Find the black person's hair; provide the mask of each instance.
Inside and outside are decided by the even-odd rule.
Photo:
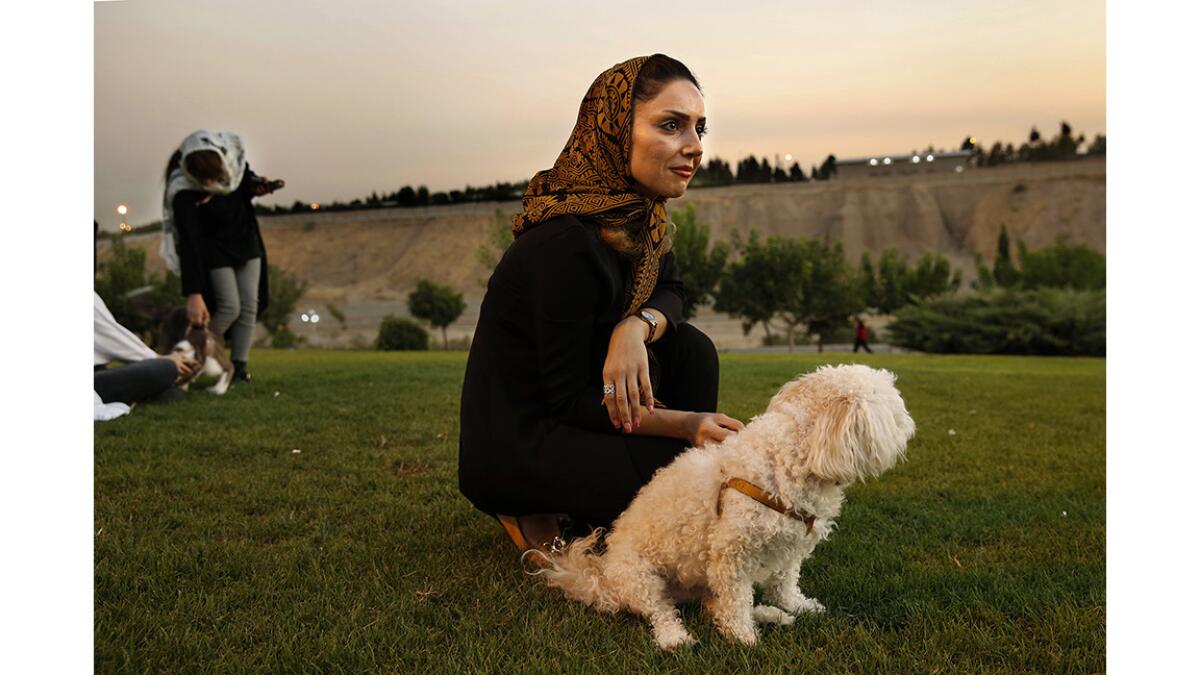
[[[665,86],[677,80],[683,79],[689,81],[700,89],[699,83],[688,67],[678,60],[660,53],[655,53],[645,62],[639,72],[634,85],[634,100],[640,102],[648,101],[656,97]]]
[[[215,179],[225,175],[225,171],[219,156],[215,151],[207,150],[201,150],[188,155],[187,161],[189,173],[198,178],[211,177]],[[180,166],[183,160],[181,150],[177,149],[169,159],[163,179],[169,183],[171,173]]]

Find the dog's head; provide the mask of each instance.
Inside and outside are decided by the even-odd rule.
[[[768,404],[768,411],[779,411],[794,417],[800,430],[799,447],[796,456],[801,471],[822,480],[847,483],[879,475],[903,458],[907,442],[915,432],[915,426],[895,385],[895,375],[889,371],[874,369],[861,365],[841,365],[821,367],[784,385]]]

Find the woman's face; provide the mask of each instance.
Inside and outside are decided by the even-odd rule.
[[[646,196],[673,198],[682,196],[695,172],[700,166],[702,152],[701,137],[705,132],[706,119],[703,99],[697,87],[689,81],[681,79],[666,85],[654,99],[635,103],[634,125],[632,134],[631,173],[639,188]]]

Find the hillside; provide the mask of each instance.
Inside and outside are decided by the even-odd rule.
[[[697,189],[670,204],[672,209],[694,202],[699,221],[708,224],[716,240],[754,228],[761,234],[815,237],[842,241],[849,259],[856,264],[864,250],[874,255],[891,246],[915,258],[927,250],[943,253],[971,279],[974,275],[973,257],[978,252],[990,260],[1001,225],[1033,249],[1050,243],[1060,234],[1105,252],[1106,165],[1102,158],[1073,162],[991,168],[956,174],[909,176],[797,184],[739,186]],[[497,208],[508,216],[519,210],[519,202],[330,213],[315,212],[260,218],[271,264],[283,267],[311,283],[300,309],[320,309],[330,302],[347,314],[345,330],[330,321],[313,328],[295,320],[295,328],[316,343],[360,346],[373,338],[380,318],[387,313],[406,314],[404,299],[420,277],[427,277],[463,290],[469,302],[467,313],[450,330],[451,338],[468,335],[473,328],[488,271],[477,259],[476,252],[485,239]],[[704,311],[697,321],[724,349],[757,345],[757,334],[744,339],[736,322]],[[156,253],[158,233],[130,237],[127,242],[147,249],[150,271],[163,269]]]

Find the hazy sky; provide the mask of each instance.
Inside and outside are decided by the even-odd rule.
[[[902,152],[931,145],[953,149],[970,133],[989,146],[996,140],[1020,142],[1035,123],[1047,136],[1065,119],[1090,138],[1105,131],[1105,13],[1100,0],[941,0],[814,2],[609,2],[600,3],[281,0],[132,0],[95,4],[95,216],[107,230],[119,223],[114,206],[127,202],[133,225],[160,219],[164,163],[185,135],[198,128],[235,130],[243,136],[251,166],[259,173],[288,180],[288,187],[266,203],[342,199],[424,183],[433,191],[525,178],[552,163],[568,137],[585,89],[602,69],[634,55],[664,52],[690,65],[704,91],[711,133],[705,140],[705,157],[796,155],[806,170],[830,153],[843,157]]]

